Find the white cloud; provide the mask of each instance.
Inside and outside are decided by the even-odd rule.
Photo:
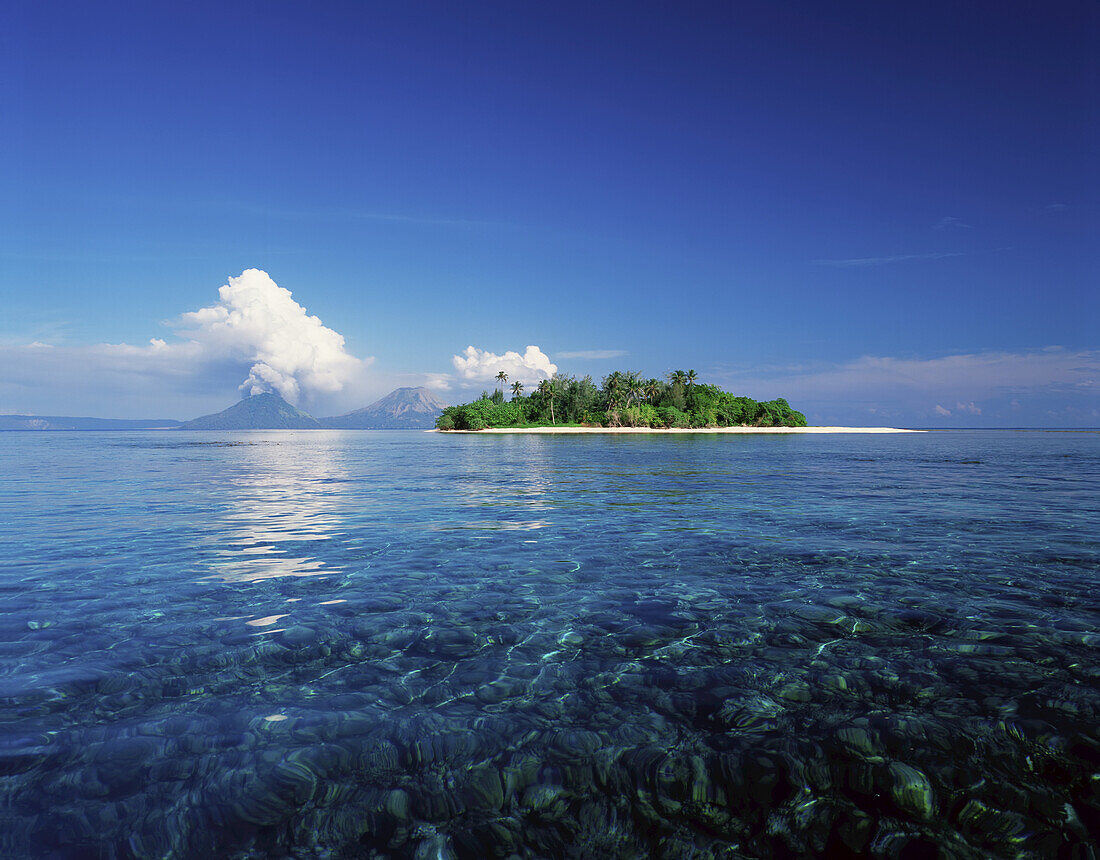
[[[1055,387],[1085,387],[1100,376],[1100,351],[1090,350],[1070,351],[1057,347],[1027,352],[996,352],[956,354],[935,358],[901,358],[885,356],[867,356],[845,363],[812,367],[787,368],[775,367],[768,369],[766,376],[775,378],[800,379],[828,394],[843,392],[855,384],[873,384],[908,390],[958,390],[957,400],[964,400],[962,393],[969,389],[975,390],[966,400],[981,399],[979,392],[995,390],[1048,389]],[[761,374],[746,372],[745,376]]]
[[[203,347],[208,355],[240,359],[252,362],[248,377],[240,386],[245,393],[253,394],[265,391],[275,391],[295,403],[304,390],[319,393],[331,393],[341,390],[362,368],[363,362],[346,351],[344,336],[329,328],[294,300],[290,291],[277,285],[265,271],[248,269],[219,289],[219,301],[213,305],[181,315],[177,332]],[[153,348],[165,348],[161,341],[153,344]]]
[[[622,357],[628,354],[625,350],[609,349],[597,349],[595,350],[584,350],[559,352],[555,354],[555,358],[564,359],[604,360]]]
[[[1046,409],[1062,416],[1062,420],[1079,424],[1095,405],[1097,384],[1100,380],[1100,350],[1068,350],[1057,346],[1023,352],[962,353],[933,358],[902,358],[886,356],[866,356],[844,363],[747,369],[742,372],[707,373],[708,379],[727,388],[762,400],[782,395],[818,423],[843,423],[850,420],[856,406],[872,404],[913,426],[945,414],[927,404],[938,405],[958,418],[979,419],[989,426],[1015,426],[1038,421]],[[1015,409],[1027,417],[1013,416],[1012,400],[1018,404]]]
[[[557,367],[537,346],[529,345],[523,355],[510,350],[501,355],[478,349],[471,345],[466,348],[463,355],[455,355],[452,359],[454,366],[462,378],[471,381],[491,381],[501,371],[507,374],[509,380],[527,383],[534,383],[542,379],[552,377],[557,371]]]
[[[430,389],[441,391],[447,391],[451,389],[453,382],[453,378],[451,374],[443,373],[428,372],[420,374],[421,378],[419,384]]]
[[[21,346],[0,346],[0,399],[27,413],[149,417],[188,417],[226,407],[226,394],[236,386],[248,393],[271,389],[292,400],[305,400],[309,408],[356,408],[379,394],[365,371],[373,359],[359,359],[346,350],[344,338],[312,315],[262,271],[250,268],[220,288],[218,302],[167,322],[182,339],[151,338],[144,346],[125,343],[71,346],[34,343]]]
[[[937,404],[934,408],[935,413],[941,416],[947,416],[951,414],[951,410],[947,409],[941,405]]]

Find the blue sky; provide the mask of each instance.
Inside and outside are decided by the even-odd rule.
[[[260,362],[294,378],[300,403],[318,414],[349,411],[401,384],[433,384],[451,402],[480,391],[497,355],[534,345],[560,372],[601,376],[618,367],[655,375],[690,366],[705,380],[760,398],[785,395],[815,422],[936,426],[1100,426],[1100,292],[1097,288],[1098,84],[1100,13],[1095,3],[420,3],[56,3],[14,2],[0,37],[0,412],[186,417],[228,406]],[[251,267],[261,270],[344,341],[336,372],[268,352],[308,332],[265,307],[248,332],[189,328],[180,317],[207,307],[234,314],[217,291]],[[464,373],[455,361],[471,345],[480,359]],[[532,382],[546,366],[519,363]]]

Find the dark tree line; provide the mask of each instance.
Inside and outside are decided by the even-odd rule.
[[[697,428],[732,426],[806,426],[805,415],[792,409],[783,398],[762,402],[729,393],[714,385],[699,384],[694,370],[677,370],[663,380],[642,377],[639,373],[615,371],[604,378],[602,387],[597,387],[589,376],[579,377],[557,374],[551,379],[544,380],[528,395],[524,396],[522,383],[512,383],[512,400],[505,400],[504,387],[507,377],[502,371],[497,377],[500,387],[492,392],[485,391],[477,401],[447,408],[436,422],[441,430],[460,429],[478,430],[492,427],[574,425],[618,427]]]

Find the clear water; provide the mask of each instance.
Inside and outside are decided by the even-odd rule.
[[[800,855],[907,857],[1096,856],[1100,798],[1100,433],[954,432],[888,436],[445,436],[416,432],[268,432],[0,433],[0,855],[62,857],[758,857]]]

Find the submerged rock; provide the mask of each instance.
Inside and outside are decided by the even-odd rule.
[[[922,820],[930,820],[935,812],[935,800],[932,785],[923,772],[906,764],[895,762],[889,765],[889,774],[892,781],[890,790],[891,796],[898,808]]]

